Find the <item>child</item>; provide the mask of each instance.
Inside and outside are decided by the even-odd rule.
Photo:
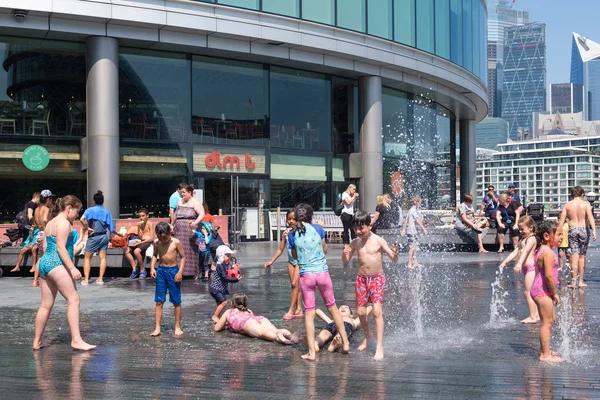
[[[568,241],[568,234],[569,228],[568,221],[565,221],[562,228],[563,232],[563,238],[560,244],[559,249],[559,270],[562,270],[564,266],[565,260],[566,258],[567,260],[567,265],[569,265],[568,261],[568,257],[566,257],[568,253],[569,242]]]
[[[563,361],[558,354],[550,349],[550,344],[552,328],[556,319],[554,306],[560,305],[560,298],[557,292],[558,278],[558,263],[556,255],[551,248],[559,245],[562,239],[562,229],[558,230],[556,222],[550,221],[544,221],[537,227],[537,246],[534,260],[534,264],[536,268],[534,281],[531,290],[531,295],[533,299],[538,307],[541,320],[540,335],[540,343],[539,360],[547,362],[558,363]]]
[[[417,225],[422,229],[424,234],[428,233],[422,222],[422,214],[420,209],[421,199],[418,195],[412,198],[413,206],[409,211],[402,230],[401,232],[401,236],[406,236],[409,247],[408,262],[408,268],[416,268],[414,267],[422,268],[423,266],[417,262],[416,253],[418,237],[417,236]]]
[[[142,280],[146,279],[147,275],[144,264],[145,253],[152,244],[154,240],[154,228],[153,224],[149,219],[149,211],[145,208],[141,208],[138,212],[139,222],[133,227],[129,228],[127,234],[128,240],[128,245],[123,248],[124,254],[129,263],[132,268],[130,279],[134,279],[138,277]],[[136,266],[136,259],[137,261],[137,269]]]
[[[330,352],[335,352],[342,346],[341,337],[338,333],[335,324],[332,319],[327,316],[324,312],[319,309],[316,310],[316,315],[327,324],[318,334],[315,343],[315,351],[320,351],[321,346],[322,347],[331,340],[328,350]],[[361,325],[360,318],[354,318],[350,307],[346,305],[339,306],[340,313],[344,322],[344,326],[349,339],[354,331],[358,329]],[[366,310],[368,315],[370,314],[373,308],[370,305]]]
[[[288,255],[288,270],[291,286],[291,298],[289,310],[283,317],[284,320],[289,320],[303,317],[301,306],[301,297],[298,285],[299,285],[299,270],[297,261],[292,254],[292,250],[287,247],[287,236],[295,224],[294,214],[293,209],[287,212],[286,217],[288,229],[284,233],[279,248],[271,260],[264,264],[265,269],[271,266],[279,257],[284,251],[284,249],[287,249]]]
[[[205,282],[209,280],[210,262],[210,244],[212,240],[212,224],[208,222],[201,222],[200,227],[199,225],[200,230],[193,231],[197,238],[198,249],[199,255],[199,267],[203,272],[201,280]]]
[[[252,311],[247,308],[248,300],[247,296],[242,293],[235,293],[232,298],[232,308],[224,312],[214,326],[214,332],[223,331],[227,326],[232,332],[246,335],[254,338],[258,338],[269,341],[277,342],[288,345],[295,344],[299,341],[296,334],[292,334],[289,330],[276,328],[266,317],[260,316],[255,316]]]
[[[294,211],[296,223],[293,228],[288,234],[288,246],[292,251],[293,257],[298,260],[300,272],[300,287],[304,304],[306,333],[308,344],[308,353],[301,357],[306,360],[315,360],[316,355],[315,346],[315,329],[314,325],[316,289],[318,289],[329,312],[332,316],[336,327],[341,336],[343,353],[349,353],[349,344],[342,317],[336,305],[332,282],[329,275],[325,255],[328,246],[325,241],[326,233],[320,225],[312,224],[313,210],[309,204],[299,204]]]
[[[382,263],[382,254],[385,253],[394,263],[398,261],[398,246],[394,245],[392,251],[384,239],[371,232],[371,217],[366,211],[358,211],[353,215],[352,224],[357,237],[343,251],[342,258],[343,264],[348,264],[356,251],[358,256],[360,266],[356,281],[355,292],[356,296],[357,312],[365,332],[365,339],[358,349],[360,351],[365,350],[371,335],[367,318],[368,313],[366,307],[368,303],[373,303],[373,314],[375,321],[375,328],[377,344],[374,360],[383,360],[383,340],[384,322],[382,312],[382,305],[384,293],[385,279]]]
[[[23,258],[27,253],[31,252],[32,256],[32,267],[29,273],[34,272],[37,259],[37,247],[36,242],[34,239],[38,232],[35,222],[33,222],[29,231],[28,230],[29,234],[25,240],[21,244],[22,248],[18,256],[15,268],[14,268],[9,272],[19,272],[20,268]]]
[[[217,265],[215,275],[209,289],[211,296],[215,299],[217,306],[212,317],[213,323],[218,323],[220,318],[221,313],[227,304],[227,300],[226,296],[229,295],[228,284],[238,282],[243,278],[240,274],[237,278],[228,277],[227,274],[231,260],[231,254],[235,254],[227,245],[221,245],[216,250]]]
[[[524,293],[527,303],[529,311],[529,316],[520,322],[524,324],[533,324],[539,322],[539,315],[537,306],[531,297],[530,291],[535,277],[534,253],[537,242],[535,236],[536,224],[532,217],[528,216],[523,216],[519,221],[518,226],[521,234],[521,238],[518,244],[505,260],[500,265],[501,270],[511,261],[519,255],[518,260],[514,268],[515,273],[520,273],[522,269],[524,276],[524,284],[525,288]]]
[[[181,301],[181,292],[180,288],[183,277],[183,271],[185,264],[185,255],[180,241],[172,236],[170,226],[165,222],[161,222],[156,225],[155,231],[157,238],[154,242],[154,251],[151,262],[151,276],[156,279],[155,300],[156,304],[155,313],[155,329],[149,336],[159,336],[161,332],[160,324],[162,319],[163,307],[166,297],[167,289],[169,293],[169,301],[174,305],[175,313],[175,336],[180,336],[184,334],[181,328],[181,316],[182,312]],[[157,258],[161,258],[158,270],[155,269]],[[177,257],[180,256],[179,268],[177,268]]]

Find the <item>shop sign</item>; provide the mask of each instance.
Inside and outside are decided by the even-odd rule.
[[[43,147],[39,145],[33,145],[28,147],[23,151],[22,160],[25,167],[32,171],[41,171],[45,169],[48,165],[50,160],[49,152]]]
[[[194,166],[194,171],[199,172],[243,173],[264,174],[266,170],[266,158],[264,149],[251,149],[247,150],[239,149],[200,149],[196,147],[193,154]]]

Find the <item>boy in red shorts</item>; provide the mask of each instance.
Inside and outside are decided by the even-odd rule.
[[[356,250],[359,262],[359,271],[356,281],[356,295],[357,313],[365,333],[365,339],[359,347],[359,351],[365,350],[371,335],[367,318],[367,304],[372,303],[373,307],[372,312],[375,322],[375,329],[377,345],[374,360],[383,360],[383,338],[384,324],[382,312],[382,305],[384,293],[385,278],[382,266],[382,253],[386,253],[393,263],[398,262],[398,247],[396,243],[391,250],[383,238],[371,232],[371,217],[367,212],[359,211],[354,214],[352,221],[353,227],[357,236],[349,245],[344,248],[342,259],[344,264],[349,264]]]

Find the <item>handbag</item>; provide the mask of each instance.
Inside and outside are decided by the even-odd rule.
[[[114,236],[111,240],[110,242],[112,247],[115,248],[123,248],[128,246],[128,240],[126,237],[118,236]]]
[[[340,200],[340,201],[337,205],[334,210],[334,214],[339,217],[339,215],[340,217],[344,208],[344,204],[343,200]]]

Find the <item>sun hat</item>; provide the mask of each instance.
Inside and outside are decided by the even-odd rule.
[[[223,259],[226,254],[235,254],[235,251],[231,250],[227,245],[221,245],[217,247],[216,252],[217,262],[222,264],[223,260]]]

